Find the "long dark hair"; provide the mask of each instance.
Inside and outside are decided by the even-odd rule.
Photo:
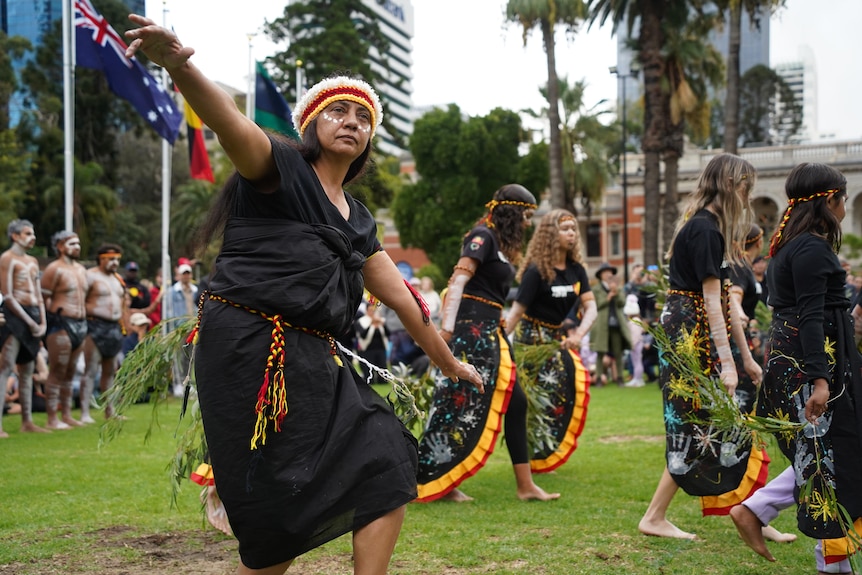
[[[784,245],[796,237],[805,233],[813,233],[826,239],[837,254],[842,242],[841,223],[827,205],[827,199],[833,195],[840,198],[847,195],[847,182],[845,176],[838,170],[828,165],[820,163],[801,163],[792,169],[785,182],[785,191],[788,198],[788,205],[772,239],[770,247],[770,255],[774,256]]]
[[[192,250],[200,256],[213,238],[221,234],[235,204],[241,178],[238,172],[234,171],[229,177],[220,191],[202,224],[197,228],[192,241]],[[302,142],[274,134],[269,134],[272,138],[292,147],[298,151],[305,161],[311,164],[319,158],[322,152],[322,147],[316,133],[316,129],[318,118],[314,118],[305,130]],[[372,144],[370,139],[368,144],[363,152],[350,165],[342,183],[343,186],[362,176],[365,172],[372,150]]]

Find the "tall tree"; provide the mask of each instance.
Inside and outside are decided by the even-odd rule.
[[[9,37],[0,29],[0,131],[9,129],[10,99],[13,93],[18,90],[19,84],[13,65],[13,61],[22,58],[31,48],[31,44],[25,38],[18,36]]]
[[[662,211],[662,243],[665,249],[670,246],[678,217],[678,183],[679,161],[683,154],[686,126],[690,127],[696,137],[704,138],[709,129],[710,114],[709,89],[720,88],[724,80],[724,62],[720,53],[708,40],[709,31],[715,27],[716,13],[704,13],[697,4],[692,5],[682,0],[667,3],[666,16],[663,22],[665,39],[666,83],[669,91],[667,128],[668,132],[662,157],[665,167],[665,186]]]
[[[665,143],[669,110],[669,94],[665,87],[664,34],[662,23],[665,14],[666,0],[587,0],[590,11],[588,18],[591,25],[597,22],[602,25],[609,19],[613,22],[614,32],[625,20],[629,36],[633,41],[644,77],[644,131],[641,143],[644,156],[644,199],[645,203],[643,223],[644,237],[644,264],[651,265],[660,263],[659,246],[660,214],[660,162]],[[639,22],[639,33],[636,39],[633,34],[635,22]]]
[[[802,123],[802,106],[795,98],[793,91],[779,74],[766,66],[758,65],[748,70],[741,79],[740,103],[740,139],[744,145],[782,145],[790,143],[793,137],[797,134]]]
[[[415,121],[410,147],[420,179],[414,184],[405,185],[393,201],[391,209],[403,245],[422,248],[441,270],[448,270],[457,262],[462,237],[482,214],[495,189],[529,172],[519,170],[520,159],[518,151],[523,135],[519,116],[515,112],[499,109],[492,110],[487,116],[465,118],[454,103],[445,110],[435,109]],[[519,180],[527,188],[536,189],[534,182]]]
[[[602,119],[611,111],[603,107],[607,102],[602,100],[588,107],[584,100],[587,85],[585,80],[580,80],[570,86],[566,77],[560,79],[560,97],[562,112],[562,140],[566,201],[566,206],[576,206],[575,199],[580,198],[582,205],[589,214],[593,205],[600,201],[603,192],[612,177],[613,168],[619,157],[617,153],[613,153],[619,144],[618,128],[616,124],[607,124]]]
[[[740,60],[742,15],[744,10],[748,15],[752,27],[759,27],[759,19],[765,13],[767,17],[779,7],[785,5],[785,0],[716,0],[715,2],[726,15],[728,28],[728,49],[725,104],[724,109],[724,128],[723,147],[726,152],[736,154],[738,147],[740,112]]]
[[[389,53],[390,43],[380,28],[378,15],[361,0],[296,0],[287,4],[281,17],[265,23],[264,30],[271,41],[277,44],[287,43],[287,47],[266,59],[276,67],[270,75],[289,101],[296,101],[297,89],[295,80],[297,68],[301,65],[309,86],[334,73],[350,72],[361,75],[373,86],[395,81],[393,75],[388,73],[388,60],[380,56]],[[384,115],[383,125],[389,135],[398,142],[402,142],[403,136]],[[380,94],[386,108],[385,96]]]
[[[567,31],[575,34],[586,16],[586,5],[584,0],[508,0],[506,8],[506,16],[509,21],[520,23],[523,29],[523,39],[525,46],[529,31],[538,26],[541,31],[546,60],[548,79],[546,87],[549,105],[548,115],[550,139],[549,158],[551,205],[558,208],[567,207],[563,174],[563,153],[559,109],[559,85],[555,62],[555,30],[558,24],[564,25]]]

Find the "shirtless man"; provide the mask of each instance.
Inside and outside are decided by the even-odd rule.
[[[54,234],[51,243],[58,255],[57,259],[46,267],[42,276],[41,285],[47,313],[46,345],[48,352],[49,373],[46,386],[47,428],[52,429],[69,429],[83,424],[72,417],[72,383],[78,358],[82,351],[82,346],[87,333],[87,312],[85,304],[87,289],[87,270],[79,261],[81,247],[79,237],[74,232],[63,230]],[[58,406],[62,416],[58,419]]]
[[[122,347],[123,333],[121,321],[124,316],[128,297],[123,281],[117,272],[121,256],[121,248],[114,244],[105,244],[98,249],[98,266],[88,269],[86,273],[87,277],[86,311],[88,326],[88,334],[84,342],[84,354],[86,366],[81,385],[81,423],[95,423],[90,414],[90,404],[96,372],[101,368],[100,383],[100,392],[104,395],[113,384],[118,355]],[[113,407],[106,402],[105,415],[109,418],[113,416]]]
[[[18,369],[22,421],[21,432],[49,432],[32,422],[32,391],[35,360],[40,348],[40,339],[46,331],[45,310],[39,286],[39,267],[36,259],[26,253],[35,245],[36,238],[33,225],[29,221],[18,219],[9,223],[7,231],[13,245],[0,256],[0,292],[3,296],[3,307],[5,312],[6,326],[0,330],[0,381],[5,382],[17,363]],[[0,438],[9,437],[0,427]]]

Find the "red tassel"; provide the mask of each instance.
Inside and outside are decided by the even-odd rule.
[[[430,310],[427,304],[421,294],[405,279],[404,283],[407,287],[413,296],[420,308],[423,316],[423,320],[426,326],[430,324]]]

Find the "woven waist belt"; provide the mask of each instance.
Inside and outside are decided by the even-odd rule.
[[[499,303],[482,297],[469,294],[462,294],[462,298],[468,299],[482,303],[493,307],[497,309],[501,309],[502,311],[503,306]]]
[[[558,324],[554,324],[537,319],[530,316],[526,314],[522,315],[522,319],[527,321],[535,325],[552,330],[558,330],[562,328],[562,323]]]
[[[338,366],[343,368],[343,363],[337,352],[338,348],[334,337],[329,333],[319,330],[290,324],[279,314],[271,315],[242,304],[237,303],[216,294],[205,292],[199,300],[198,322],[188,341],[195,341],[200,323],[203,303],[207,299],[220,302],[259,316],[273,324],[270,341],[269,354],[267,358],[263,381],[258,393],[255,409],[257,416],[254,433],[251,442],[251,450],[257,449],[259,440],[262,446],[266,441],[267,422],[272,421],[275,432],[280,432],[283,420],[288,410],[284,375],[285,345],[284,337],[285,329],[291,329],[321,338],[329,343],[331,356]]]

